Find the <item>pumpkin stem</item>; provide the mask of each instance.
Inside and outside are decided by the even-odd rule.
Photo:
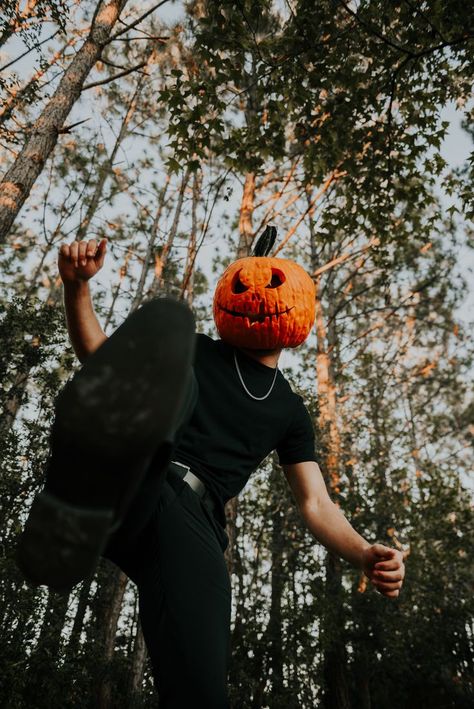
[[[262,256],[267,256],[271,250],[275,242],[277,234],[277,229],[275,226],[267,225],[264,232],[259,238],[253,250],[253,256],[261,257]]]

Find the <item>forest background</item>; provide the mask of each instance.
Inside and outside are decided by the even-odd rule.
[[[460,0],[320,0],[260,0],[168,2],[33,0],[3,3],[0,10],[0,141],[2,177],[0,188],[1,300],[0,544],[1,707],[157,707],[138,618],[135,587],[108,562],[67,596],[25,584],[14,562],[16,541],[33,496],[41,485],[55,395],[78,366],[67,339],[56,262],[59,243],[74,239],[109,238],[108,263],[92,286],[96,310],[108,333],[149,297],[168,293],[187,300],[195,312],[199,330],[215,336],[211,305],[216,280],[227,263],[251,251],[253,241],[267,222],[279,226],[275,253],[303,264],[316,281],[317,324],[306,345],[284,357],[285,372],[306,402],[314,421],[318,456],[332,498],[364,537],[406,550],[407,577],[400,597],[393,602],[375,593],[360,573],[326,552],[304,529],[275,458],[270,456],[227,510],[230,544],[226,554],[233,590],[231,693],[233,707],[369,709],[471,707],[474,701],[472,452],[474,416],[469,288],[472,239],[474,7]],[[462,155],[452,157],[453,135]]]

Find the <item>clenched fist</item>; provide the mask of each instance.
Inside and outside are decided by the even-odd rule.
[[[95,276],[102,266],[105,258],[107,239],[102,239],[98,245],[96,240],[82,241],[74,241],[70,244],[62,244],[59,249],[58,266],[60,275],[63,283],[77,281],[86,281]]]
[[[363,564],[363,571],[377,590],[382,594],[388,597],[393,598],[398,597],[403,581],[405,575],[404,556],[402,552],[390,547],[376,543],[367,548],[364,553]]]

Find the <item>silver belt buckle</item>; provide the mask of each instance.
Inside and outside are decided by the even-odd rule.
[[[206,488],[204,484],[191,470],[188,466],[177,461],[172,461],[170,462],[181,467],[188,470],[183,479],[200,497],[203,497],[206,491]]]

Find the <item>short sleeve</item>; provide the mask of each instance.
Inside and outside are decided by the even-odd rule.
[[[301,396],[297,395],[298,402],[291,422],[283,438],[276,447],[280,465],[309,461],[313,461],[317,462],[315,454],[314,429],[310,416]]]

